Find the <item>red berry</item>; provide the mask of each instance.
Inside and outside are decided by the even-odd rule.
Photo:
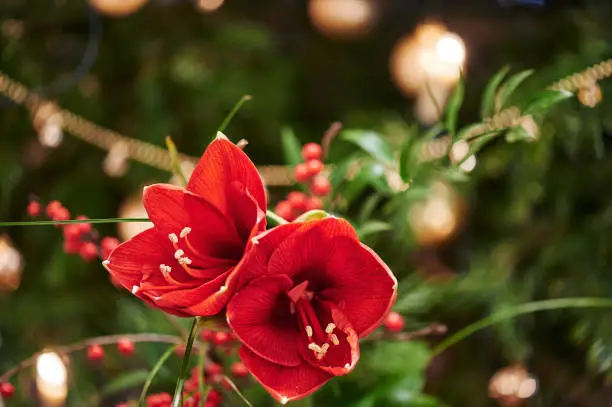
[[[12,397],[15,391],[14,387],[11,383],[5,382],[7,383],[0,383],[0,394],[2,397],[7,399]]]
[[[208,341],[212,340],[213,336],[214,336],[214,332],[212,329],[206,328],[202,328],[200,332],[200,339],[205,342]]]
[[[101,240],[100,244],[102,253],[102,257],[103,259],[107,259],[110,255],[110,254],[120,243],[118,239],[114,237],[105,237]]]
[[[134,343],[130,340],[126,338],[121,338],[117,343],[117,348],[120,353],[126,356],[128,356],[134,353],[135,347]]]
[[[216,363],[212,362],[209,362],[205,367],[205,371],[207,375],[214,376],[220,374],[224,371],[223,370],[222,366]]]
[[[401,332],[405,326],[405,322],[403,316],[395,311],[391,311],[387,316],[384,322],[384,326],[388,331],[393,332]]]
[[[292,204],[288,201],[281,201],[276,205],[275,209],[275,213],[279,216],[289,221],[293,220],[293,208]]]
[[[84,242],[81,247],[79,252],[81,257],[84,261],[91,261],[97,258],[98,256],[98,250],[96,245],[92,242]]]
[[[62,221],[69,220],[70,218],[70,213],[67,208],[62,207],[55,210],[51,219],[55,221]]]
[[[236,377],[243,377],[248,376],[249,372],[244,363],[240,362],[236,362],[232,364],[231,369],[231,373]]]
[[[184,390],[189,393],[196,391],[198,388],[198,382],[192,378],[191,378],[185,381]]]
[[[323,204],[320,198],[316,197],[309,197],[307,203],[307,210],[318,210],[323,209]]]
[[[76,224],[68,224],[64,226],[63,231],[64,238],[67,240],[79,240],[81,235],[81,232],[80,225]]]
[[[104,356],[104,351],[101,345],[95,344],[96,345],[91,345],[87,350],[87,356],[90,361],[94,361],[101,360]]]
[[[54,200],[49,203],[46,207],[46,213],[49,218],[53,218],[55,213],[60,209],[64,207],[63,206],[60,201]]]
[[[186,351],[186,347],[183,343],[182,345],[177,345],[175,349],[175,354],[181,357],[184,357]]]
[[[308,170],[310,176],[313,177],[317,175],[323,170],[324,166],[323,162],[317,159],[313,159],[315,160],[311,160],[306,163]]]
[[[308,197],[303,192],[297,191],[291,191],[287,196],[287,201],[291,203],[292,206],[295,210],[302,211],[306,210],[307,206],[307,201]]]
[[[80,251],[83,244],[84,243],[77,238],[77,239],[71,238],[73,239],[65,239],[63,243],[63,251],[68,254],[78,254]]]
[[[311,179],[311,175],[308,168],[308,167],[306,163],[299,163],[294,169],[294,177],[296,181],[300,183],[304,183]]]
[[[331,184],[328,178],[322,176],[318,176],[314,178],[310,187],[310,190],[313,195],[320,196],[327,196],[331,191]]]
[[[230,342],[234,339],[231,333],[222,331],[219,331],[214,333],[212,340],[216,345],[222,345]]]
[[[129,407],[131,406],[127,403],[119,403],[118,405],[117,403],[115,407]]]
[[[216,404],[222,401],[222,393],[216,390],[212,390],[208,393],[206,402],[212,402]]]
[[[41,206],[39,202],[37,201],[30,201],[27,207],[27,212],[29,216],[34,217],[38,216],[40,214]]]
[[[312,160],[318,160],[321,158],[322,154],[322,148],[319,144],[312,142],[305,144],[302,149],[302,157],[303,157],[305,161]]]
[[[83,234],[90,233],[92,229],[92,227],[91,223],[77,223],[79,224],[75,224],[78,228],[82,235]],[[75,218],[78,220],[85,220],[89,219],[88,217],[83,215],[80,215]]]

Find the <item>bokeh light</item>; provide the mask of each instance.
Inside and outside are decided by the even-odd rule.
[[[310,0],[308,10],[310,19],[312,23],[320,32],[329,37],[336,38],[355,38],[365,35],[371,28],[375,22],[376,10],[372,1],[368,0]]]

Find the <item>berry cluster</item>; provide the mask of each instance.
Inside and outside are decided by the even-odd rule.
[[[331,184],[327,176],[322,173],[324,166],[322,160],[322,149],[320,145],[316,143],[307,143],[302,150],[302,155],[304,162],[297,165],[294,170],[294,178],[298,182],[309,186],[310,197],[304,193],[296,191],[290,192],[285,200],[280,201],[275,208],[275,212],[281,217],[289,221],[292,221],[306,211],[324,208],[320,197],[328,196],[331,191]]]
[[[73,223],[75,224],[56,225],[62,228],[64,240],[63,247],[64,252],[70,254],[78,254],[84,260],[88,262],[92,261],[98,258],[106,259],[112,250],[118,246],[120,242],[116,237],[105,237],[99,240],[99,233],[94,229],[90,223]],[[63,206],[61,202],[54,200],[47,205],[44,212],[48,218],[54,221],[63,221],[71,219],[71,215],[68,209]],[[37,217],[41,215],[41,204],[36,200],[31,200],[27,207],[27,214],[32,217]],[[87,220],[87,216],[80,215],[75,218],[77,220]]]
[[[127,338],[122,338],[117,342],[116,346],[119,353],[124,356],[131,356],[135,350],[135,346],[133,342]],[[99,361],[103,359],[105,354],[104,349],[101,345],[95,344],[91,345],[87,348],[87,356],[90,361]]]

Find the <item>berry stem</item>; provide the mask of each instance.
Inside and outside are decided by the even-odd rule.
[[[166,343],[178,345],[184,343],[184,339],[178,336],[149,333],[144,333],[140,334],[125,334],[104,336],[89,338],[69,345],[57,347],[45,350],[46,351],[52,350],[60,354],[68,354],[86,349],[93,345],[109,345],[118,343],[121,339],[128,339],[135,343]],[[44,353],[44,351],[35,353],[12,368],[8,370],[0,376],[0,382],[8,382],[11,377],[22,370],[35,364],[37,359],[40,354]],[[197,350],[203,345],[196,341],[193,345]]]

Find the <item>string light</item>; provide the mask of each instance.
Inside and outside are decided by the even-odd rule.
[[[356,38],[364,35],[368,32],[375,22],[376,12],[374,5],[371,0],[310,0],[308,8],[309,17],[312,23],[320,32],[329,37],[334,38]]]
[[[537,380],[526,370],[525,366],[521,364],[517,364],[502,369],[495,373],[489,383],[489,396],[497,401],[502,407],[519,407],[525,404],[526,400],[534,395],[537,390]]]
[[[434,183],[428,196],[425,200],[416,203],[410,208],[408,216],[409,224],[418,243],[423,246],[430,246],[439,244],[448,239],[458,228],[460,221],[460,216],[462,209],[462,204],[457,194],[451,187],[444,183],[439,181]]]
[[[14,291],[19,287],[21,280],[21,276],[23,268],[23,258],[21,254],[12,244],[8,236],[2,235],[0,238],[0,290],[5,291]]]
[[[390,59],[390,67],[392,78],[400,90],[407,95],[418,97],[415,108],[417,117],[425,124],[435,123],[440,117],[441,112],[452,89],[457,83],[466,58],[466,50],[463,41],[457,34],[451,33],[441,24],[435,23],[426,23],[417,27],[414,33],[406,36],[399,40],[392,51]]]
[[[115,17],[125,17],[139,10],[146,4],[148,0],[89,0],[89,3],[99,12],[108,16]]]
[[[38,356],[36,363],[36,386],[39,394],[40,400],[45,407],[60,407],[65,405],[68,390],[67,385],[67,371],[65,363],[57,353],[51,352],[46,352]]]

